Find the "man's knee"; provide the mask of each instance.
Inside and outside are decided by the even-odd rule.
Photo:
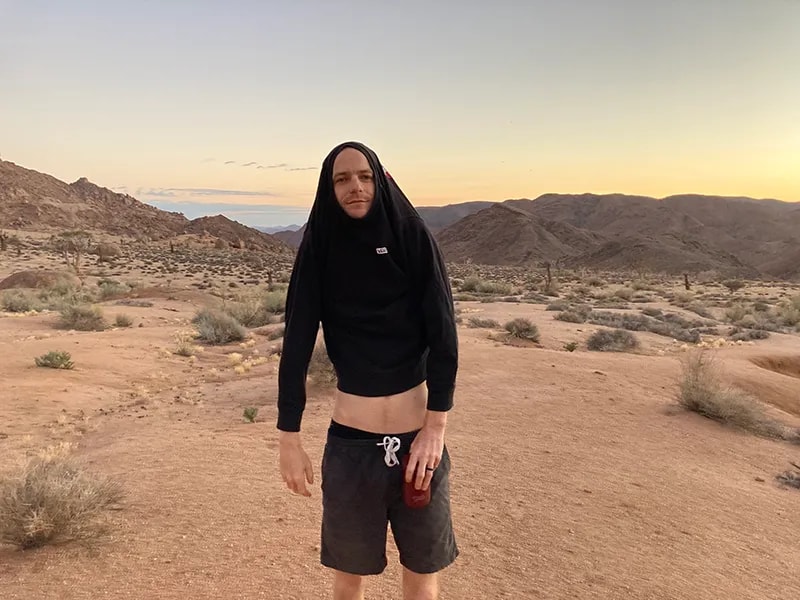
[[[362,599],[365,586],[364,576],[342,572],[334,569],[334,600],[358,600]]]
[[[438,573],[434,573],[424,574],[416,573],[404,567],[403,570],[403,600],[438,600],[439,596],[439,578]]]

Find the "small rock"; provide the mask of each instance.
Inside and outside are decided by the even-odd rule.
[[[760,482],[765,482],[765,479],[761,477],[755,477],[755,481]]]

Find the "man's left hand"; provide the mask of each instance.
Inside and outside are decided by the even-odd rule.
[[[440,464],[444,446],[445,428],[440,426],[426,424],[418,433],[410,446],[409,459],[405,474],[406,483],[414,480],[415,489],[428,490],[434,471]]]

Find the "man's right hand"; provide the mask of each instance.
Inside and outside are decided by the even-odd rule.
[[[309,497],[311,494],[305,483],[313,484],[314,478],[312,464],[305,451],[303,450],[298,432],[289,432],[281,431],[279,435],[280,441],[279,450],[281,475],[288,488],[294,493]]]

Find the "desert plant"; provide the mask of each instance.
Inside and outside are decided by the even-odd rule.
[[[243,417],[247,422],[254,423],[256,418],[258,414],[258,407],[246,407],[243,412]]]
[[[723,286],[725,286],[731,293],[735,293],[737,291],[741,289],[747,285],[743,281],[736,279],[727,280],[722,282]]]
[[[324,342],[320,342],[315,345],[309,364],[308,374],[314,383],[319,387],[326,388],[331,386],[337,382],[337,374],[327,352]]]
[[[198,338],[211,344],[223,344],[235,341],[241,341],[245,339],[246,335],[246,330],[235,318],[223,312],[209,308],[202,308],[195,316],[192,321],[198,332]]]
[[[91,474],[75,460],[60,454],[52,456],[40,456],[33,459],[18,472],[0,479],[0,543],[10,544],[22,549],[28,549],[52,543],[71,541],[88,541],[103,533],[104,529],[100,519],[104,510],[119,502],[123,496],[122,488],[118,483],[108,478]]]
[[[0,299],[0,305],[2,309],[9,312],[18,313],[32,311],[36,311],[40,309],[40,304],[36,296],[28,290],[13,289],[5,291]]]
[[[713,356],[703,349],[687,353],[682,361],[682,373],[680,381],[678,400],[683,407],[713,420],[768,438],[785,438],[786,428],[768,417],[762,405],[739,388],[723,387]]]
[[[477,317],[470,317],[468,322],[468,326],[472,328],[477,328],[496,329],[500,327],[499,322],[493,319]]]
[[[587,349],[594,351],[614,351],[621,352],[634,349],[638,347],[639,343],[635,335],[624,329],[602,329],[593,333],[587,340]]]
[[[505,323],[504,328],[510,335],[511,337],[528,340],[539,343],[540,335],[537,325],[525,318],[515,318]]]
[[[792,462],[790,463],[797,471],[786,471],[776,476],[776,479],[781,483],[790,487],[800,489],[800,466],[796,463]]]
[[[574,342],[569,342],[565,344],[564,345],[564,349],[569,352],[574,352],[578,347],[578,343],[573,341]]]
[[[72,362],[70,353],[66,351],[50,351],[45,354],[35,358],[35,364],[40,367],[43,367],[59,369],[74,369],[74,363]]]
[[[133,324],[133,320],[130,316],[123,313],[118,313],[115,318],[115,326],[125,328],[129,327]]]
[[[65,305],[60,312],[60,317],[59,326],[62,328],[80,331],[101,331],[106,329],[108,325],[100,308],[87,305]]]

